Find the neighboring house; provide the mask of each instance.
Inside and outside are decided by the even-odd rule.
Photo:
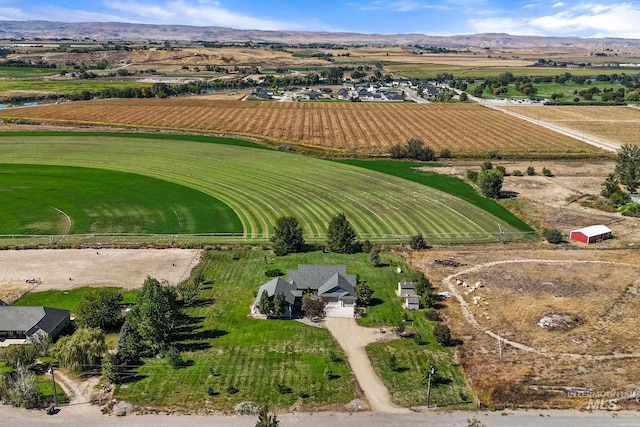
[[[570,239],[582,242],[587,244],[601,241],[607,239],[611,237],[612,230],[604,225],[595,225],[579,229],[573,230],[570,233]]]
[[[4,301],[0,300],[0,307],[4,306],[8,306],[7,305]]]
[[[69,310],[65,310],[46,307],[30,307],[8,306],[0,306],[0,340],[10,339],[25,342],[37,341],[42,337],[48,337],[54,341],[66,327],[71,323]]]
[[[404,308],[410,310],[418,310],[420,309],[420,305],[419,300],[417,297],[405,297],[405,302],[403,305]]]
[[[327,317],[354,317],[357,295],[354,289],[357,283],[357,275],[346,273],[346,265],[320,265],[300,264],[297,270],[289,270],[285,279],[278,277],[260,286],[254,303],[251,308],[252,314],[259,314],[258,305],[263,292],[267,292],[268,297],[273,297],[278,293],[283,293],[285,298],[285,317],[295,317],[300,315],[302,304],[302,297],[304,293],[312,293],[321,297],[327,303],[326,312]]]
[[[416,283],[414,282],[404,282],[404,281],[398,283],[398,287],[396,292],[398,296],[403,297],[411,296],[415,296],[416,295],[415,288]]]

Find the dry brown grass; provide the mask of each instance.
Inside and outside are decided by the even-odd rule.
[[[640,144],[640,108],[632,107],[581,106],[534,106],[530,107],[516,106],[508,109],[522,115],[543,121],[550,122],[589,134],[621,143]]]
[[[100,125],[139,127],[237,134],[264,138],[275,143],[288,143],[325,149],[368,154],[386,153],[393,144],[401,144],[412,138],[420,139],[437,152],[447,148],[457,155],[482,155],[491,150],[497,150],[504,155],[533,156],[600,155],[600,150],[576,140],[499,112],[471,104],[345,103],[261,102],[214,101],[179,98],[166,100],[154,99],[120,99],[72,103],[5,110],[3,117],[35,119],[55,123],[76,123]]]
[[[635,314],[640,308],[638,299],[637,250],[585,250],[584,245],[572,244],[573,250],[552,249],[546,244],[534,245],[493,246],[489,249],[476,247],[434,248],[427,252],[409,254],[412,264],[424,271],[438,290],[445,289],[441,279],[474,266],[496,261],[517,260],[532,260],[528,262],[493,265],[460,275],[469,285],[481,280],[487,286],[463,298],[469,302],[472,296],[482,296],[489,304],[480,308],[471,303],[471,309],[482,329],[475,328],[466,321],[455,298],[444,301],[446,318],[454,336],[465,342],[459,355],[475,391],[484,402],[498,406],[511,402],[520,406],[585,408],[590,397],[572,397],[565,393],[534,391],[529,386],[536,385],[551,387],[560,392],[563,386],[587,387],[598,393],[612,393],[618,396],[629,394],[638,387],[640,367],[633,358],[612,355],[627,353],[640,353],[640,321]],[[578,326],[564,330],[550,330],[537,326],[538,319],[550,312],[573,314],[578,318]],[[529,352],[506,345],[500,359],[498,341],[483,332],[484,327],[508,339],[546,351],[547,355]],[[457,268],[433,266],[432,259],[451,257],[467,265]],[[570,353],[584,356],[561,356]]]

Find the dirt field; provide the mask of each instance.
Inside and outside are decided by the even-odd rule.
[[[583,207],[579,202],[591,194],[598,194],[605,176],[614,169],[614,162],[505,162],[496,160],[493,165],[504,165],[509,173],[516,169],[523,171],[530,165],[539,173],[535,176],[507,176],[502,190],[516,193],[520,210],[530,223],[561,230],[567,236],[573,228],[602,223],[613,229],[614,238],[594,245],[570,242],[555,246],[544,242],[485,246],[435,247],[431,250],[408,254],[412,264],[424,272],[439,291],[450,291],[454,296],[443,301],[446,316],[454,337],[463,341],[463,348],[458,355],[478,396],[484,401],[498,407],[511,406],[586,408],[590,401],[627,396],[640,387],[640,365],[636,361],[640,356],[640,325],[636,314],[640,308],[637,296],[640,289],[638,247],[640,243],[639,220]],[[477,168],[477,162],[453,162],[447,170],[450,174],[464,175],[467,169]],[[434,259],[452,259],[460,263],[458,268],[433,265]],[[586,387],[586,394],[571,393],[564,387]],[[555,327],[539,326],[539,321],[556,319]],[[554,176],[546,177],[539,174],[543,166],[549,168]],[[467,286],[458,285],[456,278],[460,278]]]
[[[158,250],[92,249],[45,250],[0,251],[0,299],[9,302],[30,289],[39,291],[55,289],[61,290],[85,286],[116,286],[129,289],[141,286],[147,275],[175,284],[187,278],[199,259],[201,253],[197,250],[167,249]],[[26,279],[35,279],[36,283],[27,283]]]

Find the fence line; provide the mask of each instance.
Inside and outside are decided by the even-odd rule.
[[[30,243],[36,245],[54,247],[67,244],[86,245],[94,244],[104,246],[132,243],[139,244],[161,242],[169,246],[182,243],[222,243],[226,242],[245,243],[267,243],[273,235],[272,233],[203,233],[181,234],[133,233],[91,233],[89,234],[34,235],[14,234],[0,234],[0,243],[6,246]],[[454,243],[471,242],[480,240],[507,241],[520,240],[536,233],[512,231],[512,232],[499,231],[491,232],[485,231],[483,232],[457,232],[421,233],[425,240],[433,242]],[[412,235],[398,234],[387,234],[361,233],[357,237],[362,240],[367,239],[401,244],[408,243]],[[304,234],[305,240],[315,242],[326,239],[328,234]]]

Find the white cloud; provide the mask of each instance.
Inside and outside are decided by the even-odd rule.
[[[425,10],[432,10],[436,9],[443,10],[447,10],[451,8],[445,4],[427,3],[423,1],[404,0],[396,1],[376,1],[378,0],[367,3],[358,3],[350,2],[345,5],[352,7],[364,12],[369,11],[411,12]],[[450,0],[456,2],[460,0]]]
[[[468,22],[474,32],[504,32],[521,35],[561,35],[588,37],[607,37],[640,38],[640,26],[636,23],[640,22],[640,6],[629,3],[622,3],[607,5],[590,3],[578,5],[551,15],[520,17],[510,17],[494,16],[484,19],[473,19]]]
[[[242,29],[283,30],[304,30],[309,28],[301,24],[263,18],[258,18],[229,10],[220,6],[219,2],[197,0],[193,2],[182,0],[174,0],[161,3],[129,2],[117,0],[104,2],[104,6],[109,10],[116,12],[122,16],[121,20],[144,23],[193,25],[198,26],[221,26]]]
[[[0,8],[0,20],[42,20],[66,22],[126,22],[156,24],[206,26],[220,26],[241,29],[316,31],[330,31],[335,30],[313,19],[307,19],[304,24],[297,22],[290,22],[267,18],[260,18],[239,12],[235,12],[220,6],[220,2],[213,0],[163,0],[159,1],[145,0],[128,1],[124,0],[102,1],[101,9],[95,8],[91,11],[52,6],[48,6],[29,8]]]
[[[564,5],[564,3],[562,2],[558,2],[554,4],[553,3],[552,8],[556,8],[563,7]]]

